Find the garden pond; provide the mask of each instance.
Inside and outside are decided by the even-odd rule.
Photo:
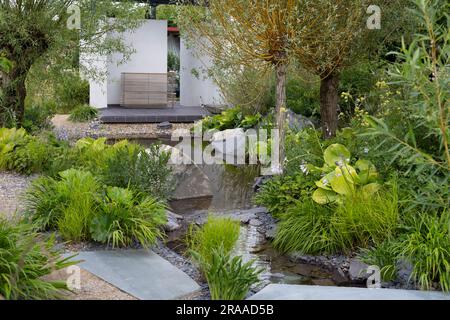
[[[209,214],[228,216],[241,221],[241,232],[235,254],[243,256],[244,261],[254,261],[255,266],[263,269],[261,276],[262,284],[266,285],[270,283],[319,285],[334,286],[359,286],[363,283],[350,282],[344,271],[348,264],[347,257],[310,257],[286,255],[282,254],[272,247],[270,242],[275,232],[276,222],[264,208],[255,208],[252,202],[255,192],[255,188],[260,175],[260,167],[252,165],[235,166],[229,165],[176,165],[174,169],[176,187],[173,198],[170,202],[170,210],[184,218],[180,223],[181,228],[168,233],[167,246],[174,251],[183,255],[186,249],[184,240],[188,229],[191,224],[203,224]],[[135,141],[145,146],[155,143],[158,140],[150,140],[140,139]],[[163,139],[160,143],[174,146],[167,140]]]

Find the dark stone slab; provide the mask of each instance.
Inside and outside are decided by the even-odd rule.
[[[110,106],[105,109],[101,109],[99,118],[101,122],[106,123],[160,123],[164,122],[179,123],[185,123],[194,122],[202,119],[210,114],[207,110],[201,107],[186,107],[178,104],[173,108],[170,107],[166,108],[151,108],[147,109],[141,108],[137,109],[118,107],[120,106]]]

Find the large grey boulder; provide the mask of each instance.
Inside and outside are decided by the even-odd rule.
[[[211,143],[215,150],[221,154],[228,155],[237,155],[239,150],[245,152],[246,136],[244,131],[241,127],[236,129],[230,129],[214,133],[212,138]]]

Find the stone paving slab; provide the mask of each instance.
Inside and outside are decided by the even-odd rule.
[[[193,122],[201,119],[211,114],[207,110],[201,107],[193,107],[181,106],[178,104],[173,108],[169,107],[163,108],[151,108],[147,109],[143,108],[127,108],[115,106],[111,106],[105,109],[101,109],[99,117],[102,122],[107,123],[159,123],[163,122],[186,123]]]
[[[450,295],[439,292],[420,291],[412,290],[382,289],[353,288],[347,287],[308,286],[306,285],[293,285],[271,284],[250,298],[250,300],[450,300]]]
[[[79,266],[127,293],[141,300],[175,300],[199,290],[200,286],[186,274],[158,255],[149,250],[110,250],[107,251],[80,252],[73,260],[84,260]]]

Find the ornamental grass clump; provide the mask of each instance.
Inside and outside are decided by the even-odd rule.
[[[162,232],[161,227],[167,222],[166,209],[163,203],[149,196],[144,197],[135,195],[132,190],[115,187],[108,187],[102,200],[99,206],[99,211],[93,219],[90,225],[90,231],[94,240],[103,243],[109,244],[113,247],[124,247],[132,245],[135,240],[144,247],[148,247],[154,244],[158,238],[162,237]]]
[[[7,300],[36,300],[59,299],[64,291],[68,290],[66,283],[62,281],[45,281],[44,277],[50,275],[53,271],[62,269],[75,264],[72,262],[68,262],[72,257],[65,259],[55,250],[55,243],[54,238],[45,238],[33,231],[31,225],[22,223],[14,224],[3,219],[0,219],[0,301],[2,297]]]
[[[241,256],[232,257],[232,252],[240,235],[240,227],[239,222],[226,218],[222,218],[209,216],[207,222],[201,227],[191,227],[188,233],[187,241],[190,255],[199,266],[208,284],[210,291],[212,300],[241,300],[245,298],[251,287],[259,282],[258,276],[262,271],[252,267],[253,261],[244,263]]]

